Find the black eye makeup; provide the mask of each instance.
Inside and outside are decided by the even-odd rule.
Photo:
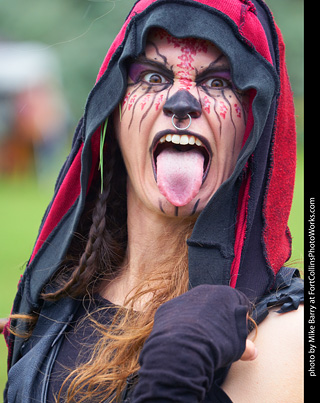
[[[174,72],[163,63],[146,57],[143,55],[131,63],[128,71],[129,85],[147,85],[150,92],[161,91],[174,83]],[[200,73],[196,72],[195,82],[198,87],[206,91],[216,91],[228,89],[238,92],[232,81],[229,65],[223,60],[224,56],[222,54],[218,59],[205,68]]]
[[[140,62],[138,61],[131,64],[129,68],[128,75],[130,80],[135,84],[139,82],[145,82],[148,84],[156,85],[159,84],[167,84],[172,82],[172,77],[170,77],[174,74],[160,63],[152,61]]]
[[[203,87],[205,86],[206,88],[213,89],[224,89],[232,86],[232,83],[228,80],[219,77],[215,77],[203,81],[200,85]]]
[[[235,88],[232,82],[231,75],[230,71],[226,68],[221,67],[215,69],[209,68],[197,76],[196,81],[197,85],[204,88],[209,89],[216,89]]]
[[[143,81],[145,81],[150,84],[156,84],[154,85],[160,84],[164,84],[169,82],[164,76],[158,73],[154,72],[149,72],[147,73],[142,73],[141,76],[140,76]]]

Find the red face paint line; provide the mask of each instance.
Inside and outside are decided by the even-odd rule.
[[[150,94],[146,96],[142,99],[141,106],[141,110],[143,110],[147,103],[148,102],[150,101]]]
[[[123,100],[122,105],[122,110],[124,108],[131,94],[129,91]]]
[[[228,109],[224,103],[223,101],[219,101],[220,112],[219,113],[222,118],[225,119]]]
[[[206,95],[203,99],[203,108],[209,115],[210,113],[211,103],[209,97],[207,96]]]
[[[238,104],[234,104],[234,107],[236,112],[236,116],[240,118],[241,118],[242,114],[241,116],[241,108]]]
[[[133,95],[130,99],[128,106],[128,107],[129,112],[132,107],[134,103],[137,96],[138,95]]]
[[[162,104],[164,97],[164,96],[162,93],[158,98],[156,102],[155,103],[155,110],[158,111],[161,104]]]
[[[180,83],[179,89],[183,89],[190,90],[192,86],[192,72],[195,70],[193,66],[195,58],[198,54],[202,52],[207,53],[208,46],[206,42],[204,41],[195,40],[194,38],[179,39],[168,36],[167,38],[168,44],[173,43],[176,48],[180,47],[181,51],[181,55],[177,57],[181,62],[177,65],[180,69],[177,74]]]

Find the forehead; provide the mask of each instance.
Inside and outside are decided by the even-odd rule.
[[[220,50],[212,43],[206,40],[191,37],[187,38],[177,38],[172,36],[164,30],[159,28],[160,29],[153,29],[149,32],[146,45],[145,52],[146,57],[163,62],[171,66],[182,62],[186,63],[201,64],[205,67],[217,59],[221,60],[225,64],[227,63],[227,59]]]

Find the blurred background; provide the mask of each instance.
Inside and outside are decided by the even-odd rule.
[[[109,47],[134,3],[134,0],[1,0],[0,5],[0,237],[0,318],[9,314],[19,279],[32,250],[42,216],[53,192],[54,183],[60,168],[68,153],[76,124],[83,113],[86,99],[94,83],[100,66]],[[282,31],[287,49],[287,62],[295,99],[298,134],[298,165],[293,207],[290,219],[290,227],[293,237],[293,250],[292,263],[303,271],[303,53],[303,0],[266,0],[272,11]],[[0,403],[6,378],[6,347],[2,336],[0,336]]]

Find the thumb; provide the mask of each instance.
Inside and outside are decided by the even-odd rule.
[[[245,361],[250,361],[256,359],[257,355],[258,355],[258,351],[255,345],[251,340],[247,339],[246,342],[246,347],[244,352],[240,359],[240,360]]]

